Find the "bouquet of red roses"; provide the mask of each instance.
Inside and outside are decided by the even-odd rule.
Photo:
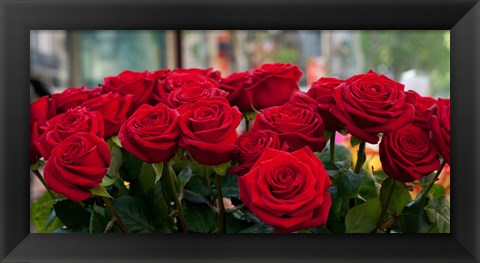
[[[306,93],[299,89],[298,82],[302,74],[297,65],[275,63],[223,77],[213,69],[181,69],[138,72],[128,71],[107,78],[96,88],[70,88],[61,93],[40,98],[30,105],[31,170],[43,183],[48,191],[31,205],[32,221],[40,232],[80,232],[171,233],[176,232],[217,233],[373,233],[407,233],[450,232],[449,201],[442,186],[435,183],[444,166],[450,163],[450,100],[423,97],[413,91],[405,91],[402,84],[372,71],[342,80],[334,78],[319,78]],[[367,145],[378,146],[382,170],[372,170],[365,149]],[[335,136],[350,135],[350,143],[357,151],[355,164],[348,148],[335,142]],[[413,194],[413,188],[421,188],[418,194]]]

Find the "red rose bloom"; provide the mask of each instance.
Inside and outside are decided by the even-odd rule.
[[[317,101],[310,97],[304,92],[299,90],[300,91],[294,91],[289,102],[291,103],[302,104],[305,106],[312,108],[315,112],[318,112],[318,106],[317,108],[318,103]]]
[[[204,76],[214,80],[217,82],[220,81],[221,77],[221,75],[220,71],[215,70],[212,68],[203,69],[195,68],[187,68],[189,69],[177,68],[179,69],[175,69],[170,73],[175,74],[196,74]]]
[[[67,89],[61,93],[51,95],[57,110],[57,113],[63,113],[70,109],[74,108],[80,105],[84,102],[89,99],[89,94],[86,85],[79,88],[74,87]]]
[[[334,88],[335,88],[346,81],[334,78],[320,78],[320,79],[312,83],[312,87],[308,90],[307,95],[314,99],[318,102],[319,113],[324,121],[326,129],[334,131],[340,130],[344,128],[344,125],[336,118],[330,113],[330,109],[335,103],[334,92]]]
[[[440,168],[440,164],[438,156],[438,152],[435,146],[430,140],[427,132],[411,124],[391,132],[385,133],[379,146],[379,153],[383,169],[387,175],[397,180],[404,182],[411,182],[427,175]]]
[[[450,99],[443,99],[439,98],[437,106],[433,107],[432,111],[432,115],[429,119],[429,125],[431,133],[431,137],[436,146],[446,162],[450,165]]]
[[[376,134],[389,132],[400,128],[412,122],[415,110],[414,105],[407,102],[403,84],[394,81],[383,75],[379,75],[371,70],[368,73],[356,75],[348,79],[342,84],[334,89],[335,103],[330,110],[333,116],[346,126],[349,133],[358,138],[369,143],[378,143],[379,138]]]
[[[305,147],[292,153],[285,152],[267,148],[252,168],[250,172],[238,178],[240,198],[245,204],[259,219],[275,228],[276,232],[290,232],[325,225],[332,201],[328,190],[331,185],[329,177],[322,163],[309,148]]]
[[[195,87],[199,88],[210,89],[214,88],[217,89],[219,88],[218,82],[212,79],[205,76],[193,73],[176,73],[173,70],[167,77],[156,86],[153,93],[153,97],[154,101],[163,103],[168,104],[168,97],[171,92],[177,89],[183,88],[187,89]]]
[[[103,118],[104,122],[104,138],[107,139],[113,136],[118,134],[121,125],[126,121],[127,117],[127,113],[129,109],[133,99],[133,95],[128,94],[124,96],[122,96],[117,93],[111,93],[111,92],[89,100],[82,104],[88,111],[96,111],[100,112]]]
[[[271,130],[277,132],[282,142],[286,144],[289,152],[308,146],[314,151],[320,151],[325,147],[326,143],[324,136],[324,132],[325,130],[323,121],[319,114],[311,107],[307,105],[293,102],[289,102],[284,105],[268,108],[261,111],[261,114],[257,114],[255,120],[252,131],[259,130]]]
[[[248,96],[245,89],[249,86],[250,76],[250,72],[236,72],[238,73],[233,73],[220,81],[220,88],[230,93],[227,98],[231,105],[237,106],[242,112],[249,112],[253,111],[250,98]]]
[[[59,193],[74,201],[79,202],[91,197],[90,189],[98,188],[110,165],[111,159],[108,144],[93,133],[75,133],[53,148],[51,157],[46,164],[44,171],[45,180],[50,188],[54,191]]]
[[[53,148],[71,135],[81,132],[86,132],[94,134],[102,138],[104,134],[104,125],[102,115],[98,112],[91,112],[86,110],[84,106],[68,110],[66,113],[60,114],[48,121],[44,127],[44,131],[40,137],[36,145],[45,160],[49,159]]]
[[[99,87],[95,87],[97,88],[92,88],[87,90],[88,99],[92,99],[97,97],[103,94],[103,88]]]
[[[437,100],[433,98],[429,97],[423,97],[419,95],[419,94],[412,90],[410,90],[406,92],[408,96],[412,96],[410,97],[414,98],[415,104],[414,102],[415,108],[415,113],[414,117],[413,124],[425,130],[428,130],[428,120],[431,114],[430,112],[433,105],[434,106],[437,102]]]
[[[243,175],[248,172],[266,148],[279,149],[281,148],[280,140],[277,133],[273,132],[269,130],[256,130],[258,131],[253,131],[242,134],[238,139],[236,143],[238,147],[235,152],[234,158],[239,164],[239,165],[229,170],[230,173],[239,175]]]
[[[172,158],[178,148],[177,144],[179,133],[178,122],[179,118],[179,114],[174,110],[159,102],[156,106],[142,105],[121,127],[119,137],[123,147],[129,152],[148,163],[158,163],[167,161]]]
[[[301,77],[302,73],[298,66],[289,64],[279,63],[273,64],[265,64],[258,68],[251,70],[251,84],[245,90],[254,108],[258,110],[274,106],[282,105],[290,99],[292,92],[299,89],[298,84],[297,84]]]
[[[189,103],[193,103],[197,101],[202,98],[213,97],[226,97],[228,93],[223,90],[215,88],[207,88],[196,86],[190,87],[184,87],[173,90],[169,95],[168,93],[167,101],[169,106],[173,108],[177,108],[184,104]]]
[[[121,95],[125,95],[129,94],[133,95],[133,100],[132,105],[127,115],[130,115],[139,107],[144,104],[150,104],[151,100],[152,92],[157,80],[154,75],[150,72],[146,71],[142,72],[137,72],[126,70],[116,76],[112,76],[104,78],[104,83],[103,87],[104,93],[113,92],[119,93]]]
[[[38,140],[43,132],[43,130],[39,128],[44,126],[48,120],[55,116],[56,112],[54,101],[47,96],[43,96],[34,102],[30,104],[30,164],[35,162],[42,156],[36,146]]]
[[[206,165],[216,165],[224,163],[232,159],[233,152],[236,148],[236,141],[238,137],[236,130],[241,120],[242,116],[237,107],[231,107],[226,98],[215,97],[211,98],[204,98],[193,104],[186,104],[178,109],[181,115],[180,126],[182,133],[179,146],[189,151],[194,159],[201,164]]]

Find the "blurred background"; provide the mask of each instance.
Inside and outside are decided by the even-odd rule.
[[[223,77],[232,72],[249,70],[264,63],[279,62],[288,62],[299,65],[304,73],[299,85],[306,91],[312,82],[323,76],[330,76],[344,78],[372,69],[405,84],[408,89],[413,89],[422,95],[438,97],[449,97],[450,75],[450,31],[335,31],[313,30],[232,30],[194,31],[188,30],[131,31],[115,30],[47,31],[30,31],[31,79],[39,82],[50,92],[60,92],[66,88],[79,86],[96,87],[106,76],[115,75],[126,69],[139,71],[183,67],[214,68],[221,71]]]

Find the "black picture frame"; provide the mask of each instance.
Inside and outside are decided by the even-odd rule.
[[[122,1],[34,0],[0,0],[1,37],[0,56],[0,237],[0,260],[7,262],[175,262],[179,261],[210,262],[256,261],[277,262],[480,262],[480,195],[479,153],[480,115],[480,3],[476,0],[436,0],[406,1],[358,0],[288,1],[284,0],[184,1],[166,1],[126,0]],[[451,124],[451,152],[452,156],[451,179],[451,234],[412,234],[390,235],[288,234],[276,235],[254,234],[205,235],[159,234],[65,234],[29,234],[29,151],[29,31],[35,29],[377,29],[434,29],[451,30]]]

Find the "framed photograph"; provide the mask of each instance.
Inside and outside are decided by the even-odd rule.
[[[0,261],[5,262],[239,262],[480,262],[480,217],[478,161],[480,78],[480,2],[471,0],[391,1],[243,1],[94,1],[5,1],[1,1],[0,97]]]

